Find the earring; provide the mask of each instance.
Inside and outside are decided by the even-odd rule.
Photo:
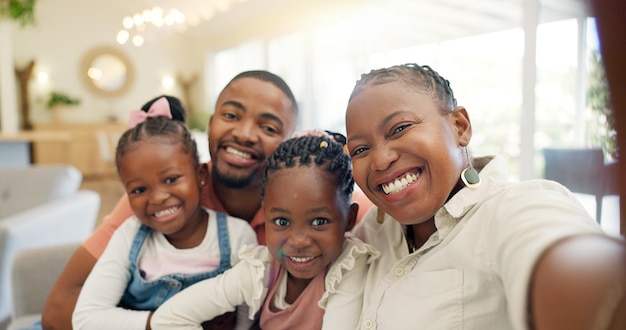
[[[384,216],[385,214],[383,210],[379,208],[377,210],[377,214],[376,219],[379,224],[382,224],[384,221]]]
[[[463,170],[460,175],[461,179],[466,186],[471,189],[476,189],[480,186],[481,180],[480,182],[480,177],[477,171],[472,167],[468,152],[465,146],[465,151],[468,162],[468,167]]]
[[[203,186],[205,185],[205,181],[203,180],[202,179],[200,183],[202,187]]]

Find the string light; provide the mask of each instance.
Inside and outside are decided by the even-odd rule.
[[[149,9],[145,9],[140,12],[125,16],[122,20],[122,29],[117,32],[116,39],[119,45],[123,45],[130,41],[137,47],[143,45],[146,40],[153,40],[155,34],[160,34],[169,30],[181,33],[185,31],[190,27],[198,26],[202,20],[208,20],[214,17],[215,14],[224,12],[228,10],[236,3],[243,2],[247,0],[215,0],[200,2],[193,0],[176,2],[184,8],[184,10],[173,8],[165,10],[158,6]]]
[[[158,6],[151,9],[146,9],[139,13],[124,17],[122,21],[123,29],[119,31],[116,37],[117,42],[122,45],[126,43],[130,39],[135,46],[139,47],[144,44],[145,39],[143,35],[145,33],[152,28],[157,29],[165,26],[170,27],[177,25],[186,25],[186,17],[182,12],[175,8],[173,8],[166,12]]]

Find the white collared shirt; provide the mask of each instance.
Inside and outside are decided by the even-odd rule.
[[[373,207],[355,229],[354,234],[380,250],[381,256],[370,267],[366,284],[360,329],[526,329],[527,289],[533,267],[542,252],[553,243],[565,237],[587,233],[602,233],[600,227],[567,189],[555,182],[544,180],[531,180],[518,183],[509,183],[502,162],[496,158],[491,160],[483,158],[475,161],[488,164],[480,171],[481,185],[477,190],[462,189],[435,214],[435,223],[437,230],[421,248],[409,255],[402,226],[387,214],[382,225],[376,221],[376,211]]]

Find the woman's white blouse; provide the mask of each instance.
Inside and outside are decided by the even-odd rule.
[[[526,329],[527,290],[533,266],[548,246],[565,237],[588,233],[600,233],[601,229],[571,193],[558,183],[544,180],[532,180],[519,183],[508,183],[503,163],[496,159],[477,159],[477,163],[489,163],[480,171],[481,185],[477,190],[463,189],[445,204],[434,216],[437,230],[421,248],[409,255],[401,224],[386,214],[383,224],[376,222],[376,208],[372,208],[352,233],[380,250],[381,256],[370,266],[366,285],[360,329]]]

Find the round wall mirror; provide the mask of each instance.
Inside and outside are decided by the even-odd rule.
[[[101,47],[93,50],[86,55],[84,59],[81,74],[89,89],[98,94],[104,96],[118,96],[128,91],[133,81],[133,70],[129,60],[122,52],[112,48]]]

